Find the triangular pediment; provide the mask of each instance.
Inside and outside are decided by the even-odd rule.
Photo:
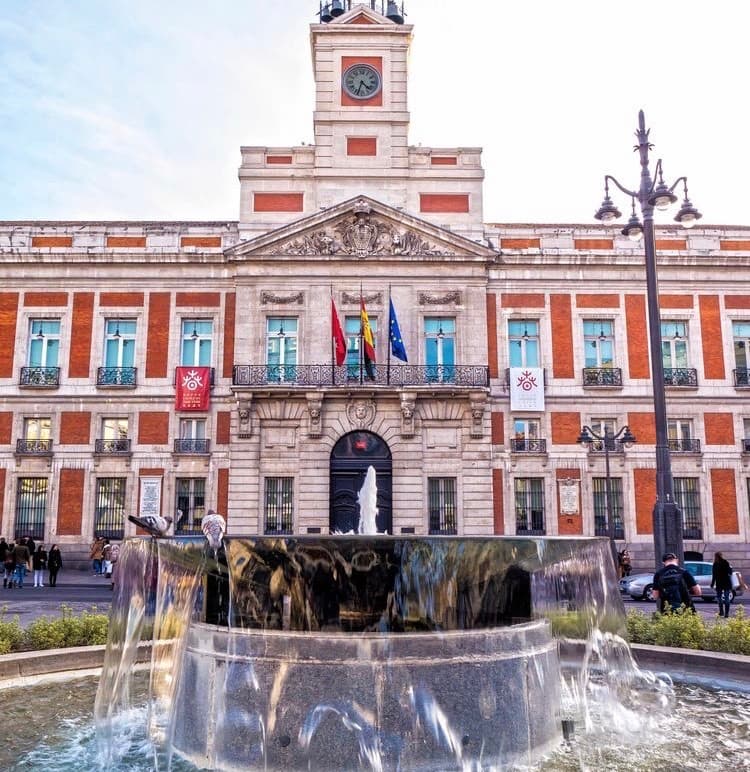
[[[301,219],[258,237],[239,244],[226,251],[229,258],[240,259],[255,256],[337,256],[368,257],[391,256],[415,257],[454,256],[492,258],[497,254],[494,250],[365,196],[359,196],[317,213]]]
[[[394,23],[389,19],[367,5],[360,3],[352,4],[352,8],[334,20],[332,23],[341,24],[365,24],[376,25],[385,24],[390,25]]]

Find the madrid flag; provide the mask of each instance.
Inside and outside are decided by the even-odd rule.
[[[176,410],[185,411],[208,411],[210,402],[210,367],[176,367]]]

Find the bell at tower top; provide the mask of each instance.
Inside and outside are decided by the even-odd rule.
[[[349,0],[320,0],[318,13],[321,23],[335,22],[337,18],[352,10],[356,6],[368,7],[382,16],[397,24],[404,24],[405,15],[404,2],[399,3],[394,0],[369,0],[365,2],[353,2]]]

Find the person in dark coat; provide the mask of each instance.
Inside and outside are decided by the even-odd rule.
[[[8,545],[3,564],[4,574],[4,586],[11,590],[14,585],[15,561],[15,544],[12,540]]]
[[[45,571],[47,567],[47,562],[48,556],[43,544],[39,544],[32,555],[33,576],[34,580],[34,587],[44,587],[43,579]]]
[[[31,557],[24,538],[14,548],[15,565],[14,574],[14,583],[17,588],[22,588]]]
[[[53,544],[49,552],[47,560],[47,564],[49,572],[49,585],[52,587],[56,587],[57,575],[62,568],[62,561],[60,549],[58,548],[57,544]]]
[[[719,617],[729,618],[729,612],[732,599],[732,579],[733,569],[721,552],[716,552],[713,563],[711,586],[716,588],[719,607]]]

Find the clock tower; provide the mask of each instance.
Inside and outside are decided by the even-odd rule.
[[[316,94],[313,122],[315,144],[290,148],[242,147],[240,224],[240,236],[247,239],[363,194],[476,240],[483,237],[481,148],[434,148],[409,145],[408,62],[413,26],[404,23],[403,10],[394,2],[337,0],[320,5],[320,23],[311,24],[310,39]]]

